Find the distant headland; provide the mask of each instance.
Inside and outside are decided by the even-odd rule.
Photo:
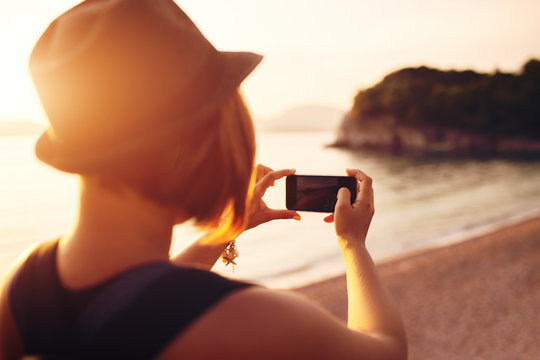
[[[371,148],[399,154],[408,152],[466,154],[497,154],[506,155],[540,153],[540,60],[532,59],[524,64],[521,71],[517,74],[497,72],[491,74],[479,73],[471,70],[461,71],[444,71],[427,67],[407,68],[391,73],[375,86],[358,92],[354,100],[352,109],[346,113],[339,128],[335,145],[348,148]]]
[[[305,132],[334,131],[339,126],[345,112],[341,109],[327,105],[312,105],[302,105],[291,108],[272,118],[260,119],[256,120],[256,129],[265,132]]]

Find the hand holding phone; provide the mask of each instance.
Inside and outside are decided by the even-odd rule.
[[[357,194],[357,181],[355,177],[349,176],[328,176],[306,175],[290,175],[286,177],[286,208],[291,210],[330,213],[334,212],[337,199],[337,194],[340,188],[347,187],[351,195],[351,204],[355,201]]]
[[[274,182],[288,175],[294,174],[295,170],[293,169],[284,169],[275,171],[269,167],[259,164],[256,166],[256,183],[254,187],[250,206],[250,210],[246,229],[252,228],[266,222],[278,219],[291,219],[300,220],[300,215],[295,211],[283,209],[270,209],[263,200],[263,196],[268,188],[274,185]]]
[[[336,234],[338,237],[338,242],[343,250],[349,250],[357,248],[357,246],[365,247],[365,242],[369,227],[374,214],[374,196],[372,183],[372,179],[362,171],[357,169],[347,169],[347,175],[355,177],[358,181],[358,194],[353,206],[345,206],[349,199],[345,190],[339,193],[335,212],[325,218],[325,222],[334,222]]]

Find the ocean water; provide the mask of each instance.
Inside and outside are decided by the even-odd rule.
[[[300,133],[258,133],[258,162],[276,169],[296,168],[298,174],[342,175],[346,167],[362,169],[374,179],[376,213],[367,240],[368,248],[377,262],[426,248],[439,246],[465,239],[526,218],[540,215],[540,161],[522,161],[503,159],[426,159],[410,157],[397,157],[366,152],[357,152],[325,147],[332,142],[334,134],[330,132]],[[54,170],[36,160],[33,153],[34,136],[2,136],[0,142],[0,276],[4,275],[11,263],[32,243],[48,240],[59,236],[69,228],[74,219],[77,191],[77,178]],[[215,270],[230,277],[254,281],[273,287],[296,287],[343,273],[344,269],[332,225],[323,222],[324,214],[302,213],[302,221],[278,220],[247,231],[238,238],[240,257],[234,270],[219,263]],[[176,253],[199,235],[192,227],[186,225],[175,228],[171,253]],[[281,208],[285,206],[284,181],[279,181],[266,193],[265,200],[270,207]]]

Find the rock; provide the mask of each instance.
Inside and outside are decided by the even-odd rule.
[[[409,153],[442,153],[466,155],[471,154],[492,154],[507,155],[540,154],[540,141],[535,141],[523,138],[497,138],[486,135],[465,132],[461,130],[431,126],[412,127],[403,125],[394,117],[390,115],[382,115],[374,117],[365,117],[359,118],[349,111],[344,117],[338,130],[336,140],[332,146],[358,149],[362,148],[379,150],[396,154]]]

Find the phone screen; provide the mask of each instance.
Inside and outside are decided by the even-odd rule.
[[[305,175],[292,175],[286,177],[286,205],[287,209],[301,211],[324,212],[334,212],[336,201],[337,203],[337,194],[340,188],[344,187],[348,188],[351,194],[351,205],[354,201],[357,193],[357,181],[354,177],[344,176],[327,176]]]

